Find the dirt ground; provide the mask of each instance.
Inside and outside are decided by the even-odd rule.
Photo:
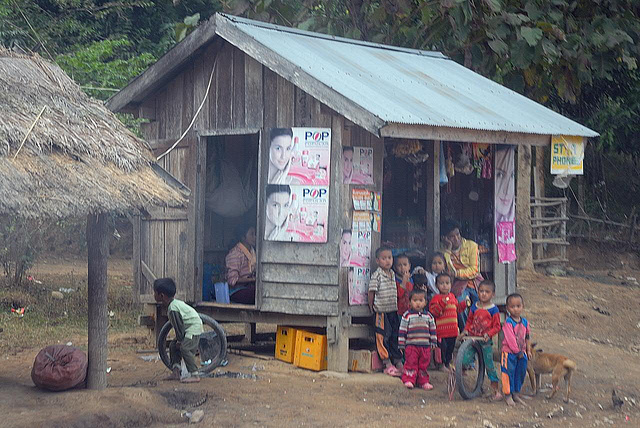
[[[203,379],[200,384],[188,385],[162,380],[168,373],[161,362],[145,362],[138,351],[152,348],[145,330],[140,328],[130,333],[110,335],[109,388],[101,392],[81,390],[59,393],[42,392],[34,387],[30,378],[31,366],[38,348],[0,357],[0,415],[4,415],[0,426],[97,427],[179,426],[188,422],[180,413],[198,406],[206,414],[201,426],[231,427],[256,426],[310,426],[383,427],[418,424],[439,427],[535,427],[640,426],[640,311],[640,289],[631,278],[640,278],[640,267],[635,256],[611,260],[606,263],[590,263],[588,259],[601,259],[601,252],[572,252],[572,260],[578,260],[565,278],[524,272],[518,275],[519,291],[525,296],[525,315],[531,323],[533,339],[546,351],[565,354],[577,362],[578,368],[573,380],[572,400],[566,405],[560,396],[547,401],[542,394],[530,400],[528,407],[508,408],[503,402],[493,403],[484,398],[464,402],[457,394],[453,402],[448,402],[445,373],[431,372],[434,391],[405,390],[399,380],[380,374],[336,374],[305,371],[282,362],[229,355],[229,365],[217,370],[247,374],[249,378],[216,377]],[[82,261],[65,260],[39,264],[34,270],[41,273],[74,269],[84,273]],[[109,275],[130,275],[130,261],[113,260]],[[612,387],[625,402],[620,410],[613,409],[611,395]],[[74,344],[86,347],[86,337],[68,337]],[[543,384],[550,383],[550,376],[543,376]]]

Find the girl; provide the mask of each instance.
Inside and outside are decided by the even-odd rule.
[[[240,224],[235,231],[235,240],[233,246],[225,258],[226,274],[227,281],[230,289],[230,300],[235,303],[254,304],[255,300],[256,264],[257,262],[255,249],[256,241],[256,231],[254,226],[247,224]]]
[[[468,298],[459,303],[451,291],[451,278],[449,274],[445,273],[440,273],[436,279],[436,283],[439,293],[432,298],[428,309],[435,318],[436,322],[437,337],[441,350],[444,367],[450,370],[454,370],[450,365],[452,360],[456,339],[458,335],[458,329],[457,314],[467,308],[471,303]]]
[[[430,272],[424,272],[427,278],[427,282],[429,290],[428,292],[431,296],[440,293],[436,285],[436,277],[441,273],[445,272],[446,266],[446,260],[444,254],[440,252],[435,252],[431,258],[431,268]]]

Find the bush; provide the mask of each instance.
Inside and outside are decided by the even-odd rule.
[[[10,286],[16,286],[21,284],[24,279],[26,271],[32,266],[38,253],[42,248],[44,226],[40,220],[29,220],[14,218],[4,218],[0,220],[0,263],[6,280]]]

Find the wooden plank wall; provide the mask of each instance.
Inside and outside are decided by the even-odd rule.
[[[329,197],[330,199],[328,239],[327,244],[297,244],[281,242],[261,241],[259,252],[260,271],[259,308],[264,311],[292,314],[327,315],[337,315],[339,295],[338,284],[338,246],[339,238],[338,215],[340,188],[334,185],[330,187]],[[262,66],[263,86],[263,122],[264,132],[263,145],[261,149],[262,165],[268,165],[268,149],[266,141],[269,128],[274,127],[314,126],[331,128],[333,123],[342,119],[321,106],[319,102],[268,69]],[[339,176],[335,161],[341,149],[339,135],[332,137],[332,156],[334,160],[330,173],[332,182],[335,183]],[[264,236],[264,214],[258,211],[259,237]],[[261,173],[262,183],[266,182],[267,167]],[[264,185],[258,198],[264,201]],[[258,203],[262,208],[265,203]]]
[[[193,128],[187,135],[188,146],[176,149],[161,161],[161,165],[192,189],[187,221],[179,225],[156,221],[142,221],[140,228],[140,258],[156,276],[174,274],[187,284],[187,301],[200,301],[204,239],[204,174],[199,174],[193,165],[199,164],[201,172],[205,169],[206,138],[197,138],[198,133],[223,129],[237,130],[262,129],[261,164],[266,165],[266,135],[271,127],[315,126],[332,128],[334,133],[331,174],[332,183],[341,183],[341,129],[345,132],[353,145],[367,146],[377,143],[376,162],[380,167],[376,188],[382,187],[382,141],[351,123],[345,127],[343,118],[306,93],[231,45],[218,40],[205,47],[182,71],[160,90],[151,95],[139,110],[151,116],[152,122],[143,127],[146,140],[176,139],[187,126],[201,102],[215,64],[215,70],[207,98]],[[258,241],[259,266],[258,277],[262,279],[258,287],[257,305],[260,310],[282,313],[337,316],[346,288],[341,294],[339,286],[346,287],[346,276],[342,275],[338,266],[338,245],[343,224],[342,185],[331,186],[328,244],[298,244]],[[259,171],[259,205],[263,206],[266,177],[266,167]],[[258,237],[263,236],[264,213],[257,212]],[[141,286],[141,292],[149,289],[148,284]],[[379,245],[379,235],[373,245]]]

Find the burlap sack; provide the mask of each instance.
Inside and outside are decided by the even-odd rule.
[[[75,347],[63,345],[51,345],[42,349],[37,355],[35,359],[31,374],[32,380],[36,386],[52,391],[61,391],[73,388],[83,383],[86,377],[88,361],[85,353]]]

